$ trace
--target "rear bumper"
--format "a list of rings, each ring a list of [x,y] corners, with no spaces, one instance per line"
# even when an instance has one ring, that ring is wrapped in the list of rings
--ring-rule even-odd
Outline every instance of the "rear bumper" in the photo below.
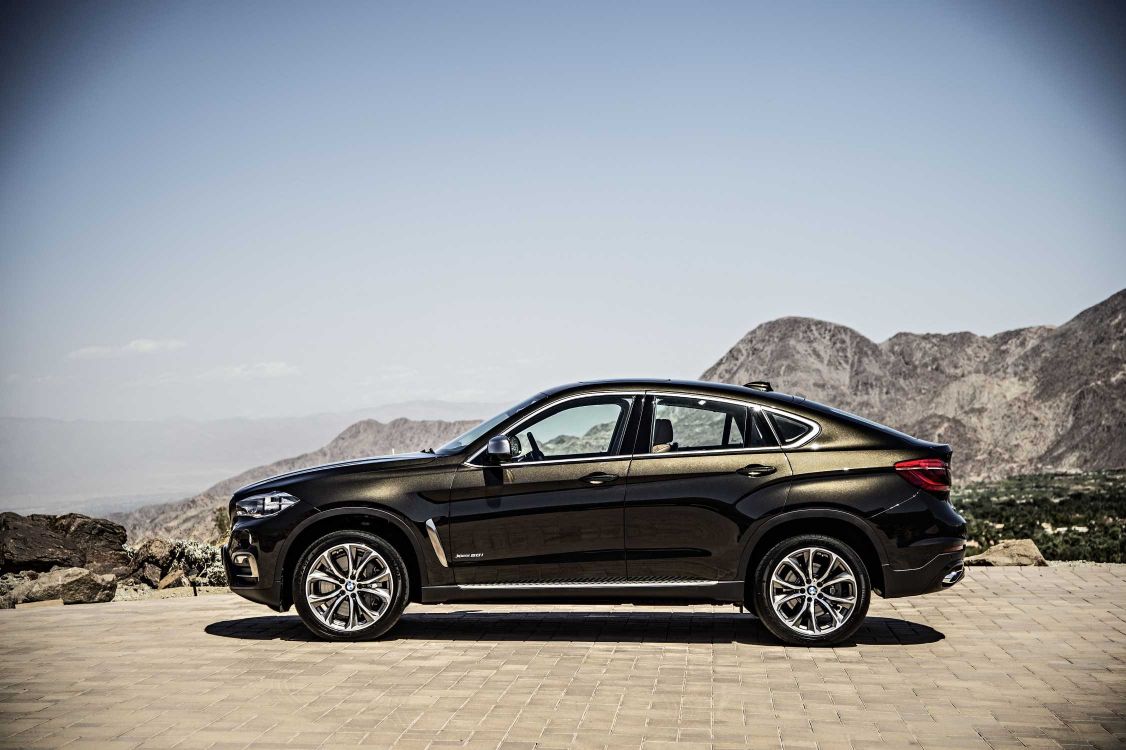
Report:
[[[951,549],[935,554],[927,563],[915,568],[897,570],[889,566],[884,566],[883,572],[884,584],[883,597],[893,598],[918,595],[936,592],[955,585],[964,578],[964,538],[951,538],[946,541],[949,547],[959,547],[955,550]]]

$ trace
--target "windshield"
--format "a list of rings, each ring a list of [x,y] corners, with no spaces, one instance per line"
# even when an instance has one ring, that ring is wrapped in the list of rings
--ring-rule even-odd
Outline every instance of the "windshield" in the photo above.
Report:
[[[435,453],[439,455],[449,455],[459,452],[488,432],[513,415],[541,399],[545,394],[539,393],[482,422],[473,428],[438,448]]]

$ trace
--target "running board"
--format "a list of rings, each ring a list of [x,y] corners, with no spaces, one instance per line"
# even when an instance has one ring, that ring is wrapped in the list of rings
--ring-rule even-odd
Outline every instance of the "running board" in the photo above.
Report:
[[[626,602],[652,600],[673,600],[732,603],[743,602],[745,585],[740,581],[694,581],[672,580],[650,581],[478,583],[446,586],[422,587],[421,596],[422,603],[513,601],[533,603],[556,601]]]

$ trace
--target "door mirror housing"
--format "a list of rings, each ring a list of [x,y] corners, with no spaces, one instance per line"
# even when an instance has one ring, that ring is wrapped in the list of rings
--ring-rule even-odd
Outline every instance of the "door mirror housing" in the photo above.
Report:
[[[497,435],[489,439],[486,452],[490,459],[495,463],[499,463],[510,460],[519,456],[522,452],[522,447],[519,438],[515,436],[508,436],[503,435]]]

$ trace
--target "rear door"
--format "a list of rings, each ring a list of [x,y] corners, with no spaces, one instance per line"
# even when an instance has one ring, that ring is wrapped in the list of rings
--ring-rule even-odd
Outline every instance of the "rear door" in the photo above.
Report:
[[[742,534],[750,520],[779,507],[785,502],[786,479],[791,469],[760,409],[752,404],[702,395],[651,393],[646,400],[636,453],[631,464],[625,504],[625,541],[628,573],[631,581],[735,581],[739,563]]]
[[[454,576],[458,584],[589,583],[626,580],[623,541],[624,484],[630,468],[626,434],[638,421],[641,395],[619,394],[589,394],[565,399],[537,412],[506,434],[518,437],[523,452],[512,461],[490,466],[485,455],[473,459],[455,475],[450,504]]]

